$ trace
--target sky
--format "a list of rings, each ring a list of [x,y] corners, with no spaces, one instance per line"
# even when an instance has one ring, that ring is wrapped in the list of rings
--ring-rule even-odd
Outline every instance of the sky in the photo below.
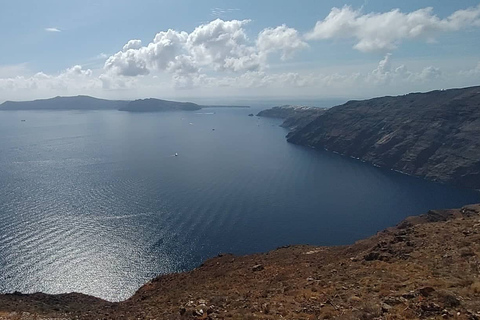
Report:
[[[28,100],[58,96],[87,95],[112,99],[158,98],[195,101],[206,99],[220,103],[237,99],[294,99],[365,98],[447,88],[480,85],[480,1],[460,0],[389,1],[385,0],[351,0],[347,2],[328,0],[276,1],[164,0],[14,0],[1,0],[0,13],[0,102],[7,100]]]

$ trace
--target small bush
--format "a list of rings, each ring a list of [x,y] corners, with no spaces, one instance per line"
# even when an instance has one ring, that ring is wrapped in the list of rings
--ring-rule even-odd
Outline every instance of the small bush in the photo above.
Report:
[[[480,293],[480,281],[475,281],[477,282],[472,283],[470,287],[473,292],[473,293],[478,294]]]

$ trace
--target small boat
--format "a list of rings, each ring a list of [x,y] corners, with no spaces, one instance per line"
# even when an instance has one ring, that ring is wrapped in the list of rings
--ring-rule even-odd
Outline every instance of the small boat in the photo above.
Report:
[[[22,118],[21,122],[25,122],[27,120],[23,119]]]
[[[175,157],[178,156],[178,153],[175,153],[174,157],[175,155]]]

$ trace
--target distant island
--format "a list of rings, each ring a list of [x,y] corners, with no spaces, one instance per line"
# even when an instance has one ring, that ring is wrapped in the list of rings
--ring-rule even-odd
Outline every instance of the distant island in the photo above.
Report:
[[[179,102],[164,100],[149,98],[151,99],[141,99],[129,102],[126,106],[119,109],[120,111],[141,112],[147,112],[170,111],[177,111],[181,110],[186,111],[191,111],[200,110],[202,107],[194,103],[186,102]]]
[[[0,111],[5,110],[83,110],[116,110],[132,112],[149,112],[172,111],[192,111],[199,110],[203,108],[249,108],[249,106],[207,105],[200,105],[190,102],[181,102],[157,99],[153,98],[133,100],[134,101],[124,100],[109,100],[79,95],[81,96],[63,97],[56,97],[48,99],[41,99],[30,101],[6,101],[0,105]]]
[[[262,111],[258,116],[275,116],[285,119],[283,126],[292,129],[287,136],[288,142],[320,149],[326,149],[383,167],[432,180],[469,188],[480,189],[480,86],[458,89],[440,90],[424,93],[414,93],[394,97],[390,96],[358,101],[352,101],[314,114],[309,108],[302,109],[281,107]]]
[[[56,97],[48,99],[41,99],[30,101],[7,101],[1,104],[0,105],[0,110],[117,110],[126,106],[130,101],[118,100],[112,100],[100,99],[88,96],[81,96],[63,97]]]

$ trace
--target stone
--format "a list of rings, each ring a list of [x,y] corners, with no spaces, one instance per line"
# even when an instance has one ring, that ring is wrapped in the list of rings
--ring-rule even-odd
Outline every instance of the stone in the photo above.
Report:
[[[202,317],[204,313],[203,309],[195,309],[192,314],[194,315],[192,316],[201,317]]]
[[[390,311],[393,307],[390,305],[386,303],[382,303],[381,305],[382,311],[383,312],[385,313]]]
[[[255,272],[264,270],[264,266],[262,264],[258,264],[252,267],[252,271],[254,271]]]
[[[418,290],[421,295],[425,297],[427,297],[431,295],[435,290],[433,287],[423,287]]]

